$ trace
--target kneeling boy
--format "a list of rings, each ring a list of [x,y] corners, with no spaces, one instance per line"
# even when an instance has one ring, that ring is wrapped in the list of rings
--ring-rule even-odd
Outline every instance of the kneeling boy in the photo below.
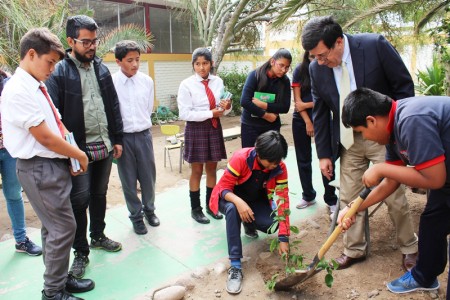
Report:
[[[279,239],[279,254],[287,253],[289,249],[289,242],[288,237],[290,233],[289,222],[289,216],[284,215],[285,210],[289,209],[289,203],[287,181],[288,176],[286,166],[282,161],[287,155],[287,143],[283,136],[277,131],[269,131],[260,135],[257,139],[254,147],[241,149],[234,153],[223,175],[213,190],[209,206],[216,215],[219,210],[225,215],[228,252],[232,267],[228,270],[227,291],[231,294],[236,294],[241,291],[243,274],[241,268],[242,249],[241,234],[241,222],[256,229],[266,233],[274,223],[273,210],[278,209],[278,215],[285,217],[285,221],[280,221],[278,225],[279,229],[278,235]],[[276,188],[276,195],[283,195],[283,201],[274,202],[269,195],[273,193]]]

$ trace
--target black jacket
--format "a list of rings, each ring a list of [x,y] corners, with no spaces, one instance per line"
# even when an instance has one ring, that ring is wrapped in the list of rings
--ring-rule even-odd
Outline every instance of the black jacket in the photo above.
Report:
[[[46,82],[49,93],[55,105],[58,109],[62,117],[62,122],[70,132],[73,132],[75,139],[80,149],[85,150],[86,138],[81,85],[80,76],[77,67],[68,55],[71,50],[67,50],[65,58],[57,64],[54,71]],[[123,129],[122,117],[121,117],[118,98],[109,70],[102,62],[100,58],[95,57],[93,63],[96,76],[100,89],[105,109],[108,125],[108,132],[112,145],[118,144],[122,145]]]

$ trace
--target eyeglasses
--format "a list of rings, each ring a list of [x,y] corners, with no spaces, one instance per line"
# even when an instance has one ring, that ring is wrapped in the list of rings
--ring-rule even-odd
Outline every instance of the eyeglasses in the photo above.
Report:
[[[285,64],[275,62],[275,66],[276,64],[282,71],[287,72],[291,69],[290,65],[283,65]]]
[[[91,40],[87,39],[79,40],[74,38],[73,40],[76,42],[82,43],[83,47],[85,48],[89,48],[93,45],[98,46],[100,42],[100,40],[98,39]]]
[[[312,55],[310,55],[309,58],[312,59],[313,59],[317,61],[326,61],[328,57],[334,48],[335,48],[333,44],[333,47],[328,50],[327,52],[320,54],[316,55],[318,56]]]

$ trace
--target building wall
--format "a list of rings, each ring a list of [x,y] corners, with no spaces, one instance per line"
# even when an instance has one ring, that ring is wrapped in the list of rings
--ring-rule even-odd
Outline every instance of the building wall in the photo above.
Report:
[[[193,74],[191,62],[191,54],[141,54],[141,62],[139,70],[153,78],[155,86],[155,98],[159,103],[160,106],[165,106],[171,109],[176,109],[176,97],[181,81]],[[225,68],[229,70],[235,67],[239,70],[245,70],[249,72],[267,60],[267,57],[255,56],[230,56],[226,55],[219,69]],[[103,59],[112,74],[118,71],[119,68],[115,61],[114,55],[109,52]]]

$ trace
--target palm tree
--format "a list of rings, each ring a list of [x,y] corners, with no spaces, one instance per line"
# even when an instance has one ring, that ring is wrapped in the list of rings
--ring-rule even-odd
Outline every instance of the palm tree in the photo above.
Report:
[[[19,63],[19,46],[21,37],[31,28],[42,27],[47,27],[58,36],[64,46],[68,47],[65,34],[65,25],[67,17],[72,14],[69,7],[68,0],[51,0],[47,1],[35,0],[5,0],[0,2],[0,63],[4,69],[11,71],[15,70]],[[97,51],[98,55],[102,56],[113,48],[116,42],[125,39],[134,40],[139,44],[142,52],[145,52],[152,47],[153,36],[146,32],[144,28],[134,25],[125,25],[103,34],[102,41]],[[83,11],[84,14],[93,15],[93,11]]]

